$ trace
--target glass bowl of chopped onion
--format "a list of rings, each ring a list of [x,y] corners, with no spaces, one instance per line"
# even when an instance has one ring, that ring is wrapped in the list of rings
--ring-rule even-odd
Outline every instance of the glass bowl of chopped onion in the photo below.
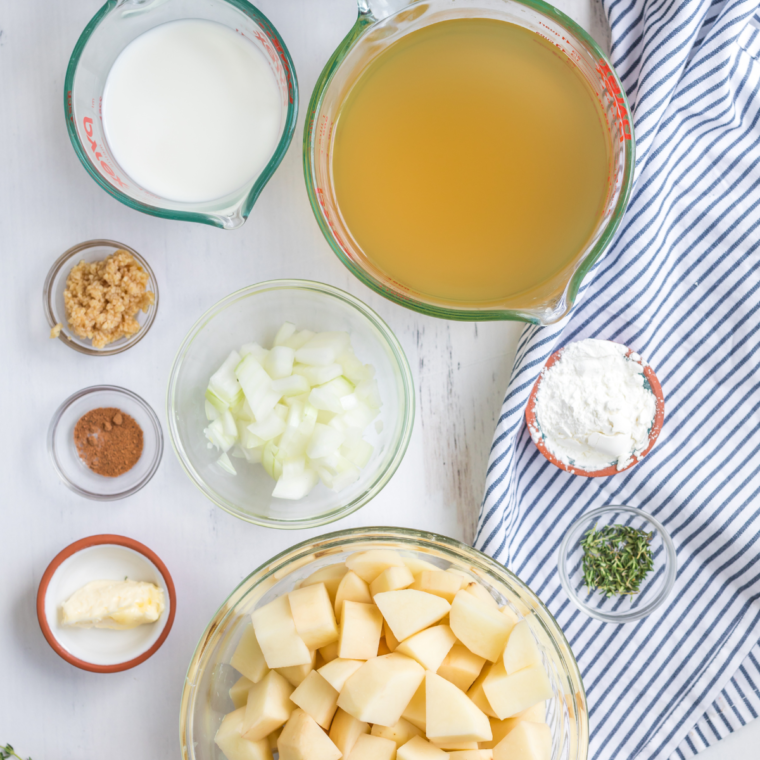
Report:
[[[558,567],[560,580],[566,594],[576,607],[589,616],[604,622],[621,623],[636,621],[651,614],[666,601],[675,584],[677,573],[677,555],[672,539],[663,525],[653,516],[632,506],[610,505],[593,510],[583,515],[568,529],[559,548]]]
[[[92,356],[111,356],[122,352],[134,346],[146,336],[156,318],[159,300],[159,292],[156,276],[145,258],[132,248],[120,242],[104,239],[85,241],[70,248],[57,259],[49,271],[43,287],[43,304],[46,317],[51,329],[50,335],[77,352]],[[98,296],[85,308],[80,308],[81,313],[87,312],[87,322],[102,321],[109,325],[113,324],[115,313],[107,314],[108,303],[113,301],[114,295],[120,298],[119,309],[131,299],[132,305],[124,324],[130,332],[126,334],[116,329],[103,345],[97,345],[105,339],[94,340],[77,331],[69,319],[66,306],[66,292],[72,270],[82,262],[92,266],[117,254],[125,254],[133,260],[130,264],[132,273],[136,272],[141,281],[129,283],[122,288],[120,282],[99,283],[102,289]],[[115,288],[116,293],[107,293],[107,287]]]
[[[194,325],[180,347],[170,375],[167,403],[170,436],[177,456],[193,483],[216,505],[245,521],[272,528],[300,529],[329,523],[356,511],[378,494],[396,471],[406,451],[413,427],[415,398],[410,366],[396,337],[375,312],[353,296],[325,284],[300,280],[278,280],[260,283],[232,293],[208,310]]]
[[[481,748],[483,757],[503,741],[499,756],[528,757],[509,746],[521,732],[540,737],[540,756],[552,760],[586,760],[588,756],[588,714],[586,697],[577,662],[563,633],[553,616],[526,584],[499,563],[474,548],[444,536],[404,528],[378,527],[344,530],[305,541],[277,555],[247,576],[221,605],[202,634],[186,674],[180,711],[181,755],[188,760],[209,760],[276,756],[278,743],[286,716],[281,716],[248,741],[227,731],[249,708],[253,719],[262,703],[248,689],[274,681],[290,693],[292,701],[321,722],[308,721],[310,733],[299,757],[316,760],[337,756],[350,757],[361,734],[386,739],[385,758],[397,755],[388,740],[399,746],[413,740],[429,756],[444,756],[443,751]],[[385,656],[384,664],[373,667],[381,682],[389,671],[399,671],[402,662],[420,675],[412,682],[376,683],[390,712],[401,713],[401,719],[350,719],[356,712],[343,701],[343,692],[352,690],[350,673]],[[530,665],[517,670],[517,680],[504,679],[495,690],[517,701],[493,707],[483,702],[489,686],[482,686],[506,657],[490,655],[493,662],[472,652],[499,629],[509,644],[519,624],[531,647]],[[323,646],[309,638],[310,663],[270,671],[265,660],[275,648],[282,656],[304,635],[301,613],[292,609],[322,594],[331,624],[340,628],[340,640]],[[413,615],[430,605],[429,593],[444,609],[416,625],[430,626],[398,641],[392,631],[397,626],[386,598],[382,603],[377,593],[401,586],[416,594]],[[484,727],[491,740],[460,742],[437,740],[433,726],[462,729],[457,710],[436,709],[423,696],[432,686],[445,703],[450,698],[470,716],[477,705],[479,733]],[[384,619],[382,632],[360,631],[345,620],[347,600],[357,599],[360,589],[375,602],[352,607],[378,607]],[[293,625],[283,628],[276,619],[277,600],[287,601]],[[315,682],[321,685],[321,700],[309,700],[308,693]],[[369,651],[344,653],[343,645],[370,645]],[[436,633],[448,637],[444,646],[431,643],[441,638]],[[304,592],[324,586],[314,597]],[[405,612],[401,614],[403,624],[412,622]],[[415,658],[420,665],[409,664],[407,657]],[[446,749],[426,746],[427,740]],[[500,720],[495,711],[510,715]],[[299,605],[291,592],[298,590]],[[326,698],[334,703],[318,705]]]

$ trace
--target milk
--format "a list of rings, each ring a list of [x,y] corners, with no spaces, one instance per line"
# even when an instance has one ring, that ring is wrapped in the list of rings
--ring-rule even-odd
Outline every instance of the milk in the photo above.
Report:
[[[247,185],[260,173],[275,151],[282,129],[282,97],[274,74],[260,49],[240,34],[214,21],[187,19],[162,24],[138,36],[119,54],[108,76],[103,94],[102,113],[105,135],[115,159],[134,182],[161,198],[182,202],[203,202],[221,198]]]

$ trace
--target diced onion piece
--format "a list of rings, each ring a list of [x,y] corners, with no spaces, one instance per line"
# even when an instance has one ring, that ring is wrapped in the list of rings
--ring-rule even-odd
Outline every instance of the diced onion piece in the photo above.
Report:
[[[350,338],[347,332],[323,332],[315,335],[296,352],[296,359],[300,364],[323,366],[334,364],[337,357],[350,346]]]
[[[303,330],[296,333],[283,343],[285,345],[297,351],[307,343],[315,334],[309,330]]]
[[[281,395],[281,399],[304,394],[310,392],[310,386],[306,378],[300,375],[292,375],[278,379],[272,381],[272,389]]]
[[[239,353],[243,359],[250,355],[259,363],[263,363],[268,355],[269,351],[256,343],[247,343],[242,346]]]
[[[289,322],[285,322],[279,329],[276,334],[273,343],[274,346],[280,346],[285,345],[288,340],[296,333],[296,326]]]
[[[296,363],[293,369],[294,374],[303,376],[311,386],[315,386],[322,385],[342,375],[342,368],[340,364],[331,364],[324,366],[310,366]]]
[[[283,433],[286,427],[286,423],[277,415],[271,414],[261,421],[252,423],[247,427],[248,431],[259,438],[264,441],[269,441],[277,437]]]
[[[309,395],[309,401],[316,409],[321,410],[329,411],[335,414],[341,413],[343,410],[339,397],[335,395],[332,391],[322,386],[313,388]]]
[[[308,494],[316,484],[318,477],[316,472],[311,469],[304,469],[300,473],[288,474],[284,470],[282,475],[278,480],[272,494],[276,498],[292,500],[297,500],[302,498]]]
[[[341,446],[345,438],[343,433],[323,424],[316,423],[314,431],[310,439],[306,450],[307,456],[311,459],[320,459],[334,454]]]
[[[219,369],[211,376],[208,387],[212,394],[228,405],[232,405],[240,397],[241,387],[235,374],[235,369],[241,361],[241,358],[237,351],[232,351]]]
[[[217,462],[222,469],[232,475],[236,475],[236,471],[227,453],[222,453],[222,455],[218,458]]]
[[[220,415],[216,408],[212,405],[210,401],[205,400],[205,405],[204,407],[207,420],[212,421],[216,419]]]
[[[273,380],[277,380],[291,376],[295,357],[295,351],[291,348],[284,346],[275,346],[268,353],[262,364],[263,368]]]

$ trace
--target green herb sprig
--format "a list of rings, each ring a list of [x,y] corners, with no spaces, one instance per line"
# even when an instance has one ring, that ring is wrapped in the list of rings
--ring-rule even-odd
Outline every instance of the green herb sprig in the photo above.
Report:
[[[597,530],[596,526],[587,532],[580,543],[584,553],[582,566],[585,584],[592,591],[597,588],[608,597],[638,594],[641,583],[653,568],[653,557],[650,545],[654,534],[628,526],[616,524],[605,526]]]
[[[17,760],[23,760],[23,758],[15,752],[13,747],[9,743],[4,746],[0,747],[0,760],[9,760],[12,758],[17,758]],[[25,760],[32,760],[30,757]]]

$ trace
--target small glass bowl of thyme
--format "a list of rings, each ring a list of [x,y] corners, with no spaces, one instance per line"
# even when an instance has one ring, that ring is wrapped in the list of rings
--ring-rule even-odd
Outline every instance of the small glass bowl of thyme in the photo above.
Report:
[[[677,558],[675,548],[667,531],[654,517],[634,507],[614,505],[593,510],[585,514],[569,528],[559,548],[558,566],[561,583],[570,600],[584,613],[603,622],[623,623],[637,620],[649,615],[665,601],[674,586],[677,572]]]

